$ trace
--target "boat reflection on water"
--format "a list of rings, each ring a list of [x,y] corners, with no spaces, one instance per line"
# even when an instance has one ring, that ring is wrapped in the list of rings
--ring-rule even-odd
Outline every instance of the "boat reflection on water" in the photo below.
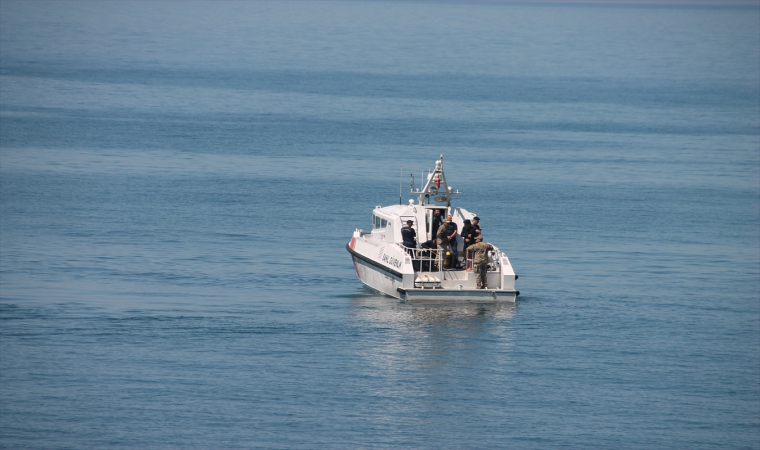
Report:
[[[352,300],[352,313],[374,321],[384,322],[388,324],[397,322],[401,324],[425,324],[432,325],[437,323],[442,325],[454,321],[459,322],[466,318],[473,319],[486,318],[511,319],[515,313],[515,304],[500,302],[455,302],[447,301],[435,302],[431,301],[414,303],[408,302],[400,302],[396,299],[381,295],[356,296]]]
[[[349,314],[353,327],[359,331],[362,348],[361,354],[370,371],[401,380],[413,373],[424,378],[436,376],[443,373],[476,378],[482,376],[481,369],[497,366],[509,365],[514,332],[511,321],[516,312],[514,303],[496,302],[487,303],[419,302],[403,302],[381,295],[359,295],[352,298]]]

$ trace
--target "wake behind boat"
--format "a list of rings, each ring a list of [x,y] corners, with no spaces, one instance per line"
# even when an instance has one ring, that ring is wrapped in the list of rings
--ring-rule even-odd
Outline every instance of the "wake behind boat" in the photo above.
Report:
[[[451,197],[460,193],[448,186],[442,167],[443,154],[440,160],[436,161],[435,170],[428,174],[425,186],[416,192],[412,186],[411,193],[417,195],[417,203],[410,199],[408,205],[376,206],[372,213],[372,231],[356,230],[346,248],[352,257],[358,278],[366,285],[382,293],[405,301],[420,300],[503,301],[514,302],[519,291],[515,290],[516,276],[507,256],[494,246],[488,253],[487,288],[478,290],[471,252],[463,252],[464,240],[457,234],[455,240],[450,243],[452,247],[456,245],[458,256],[456,260],[447,252],[435,246],[437,227],[435,210],[442,211],[442,217],[450,216],[460,232],[463,228],[465,220],[473,220],[475,215],[462,208],[451,206]],[[402,228],[410,219],[417,237],[412,247],[403,245]]]

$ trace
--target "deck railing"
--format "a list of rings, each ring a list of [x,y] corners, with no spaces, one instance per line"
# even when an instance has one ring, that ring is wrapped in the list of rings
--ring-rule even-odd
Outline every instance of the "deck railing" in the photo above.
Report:
[[[398,244],[405,252],[411,256],[413,266],[415,272],[439,272],[445,270],[451,270],[450,263],[448,268],[444,263],[445,253],[442,249],[425,249],[409,248],[402,245]],[[460,270],[472,271],[473,252],[461,252],[465,255],[459,255]],[[496,250],[489,253],[489,263],[488,272],[499,271],[499,265]]]

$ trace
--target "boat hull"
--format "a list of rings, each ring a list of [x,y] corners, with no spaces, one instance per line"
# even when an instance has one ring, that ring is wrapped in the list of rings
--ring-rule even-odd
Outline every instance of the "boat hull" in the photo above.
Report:
[[[381,268],[353,253],[352,257],[358,278],[366,285],[373,289],[390,296],[401,299],[401,295],[398,291],[403,284],[403,275],[393,273],[389,270]]]
[[[405,301],[430,301],[515,302],[519,292],[515,290],[487,289],[473,289],[463,288],[459,289],[435,288],[405,288],[404,285],[410,285],[409,281],[405,282],[404,277],[413,277],[415,274],[403,274],[372,259],[364,256],[347,246],[347,250],[351,253],[357,276],[365,285],[383,294]]]
[[[458,301],[489,302],[493,301],[500,302],[515,302],[519,291],[488,290],[490,289],[475,290],[435,289],[411,289],[400,291],[401,299],[407,301]]]

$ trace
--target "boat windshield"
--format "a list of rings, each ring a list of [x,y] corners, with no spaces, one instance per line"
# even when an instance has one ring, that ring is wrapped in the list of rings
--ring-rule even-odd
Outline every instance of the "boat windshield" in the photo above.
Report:
[[[374,229],[385,228],[389,225],[387,220],[373,214],[373,227]]]

